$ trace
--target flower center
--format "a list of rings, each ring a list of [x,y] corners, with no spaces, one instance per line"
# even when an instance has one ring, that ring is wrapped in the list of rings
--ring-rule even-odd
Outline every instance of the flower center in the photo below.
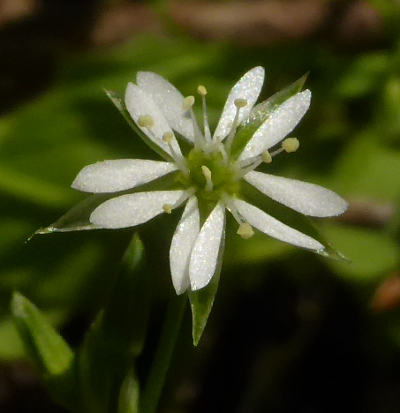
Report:
[[[223,194],[231,195],[239,193],[239,185],[236,170],[231,164],[227,164],[220,152],[216,150],[209,152],[204,152],[200,150],[194,149],[189,154],[187,158],[187,165],[189,172],[188,177],[183,177],[185,186],[191,187],[195,188],[197,196],[207,201],[216,201],[220,200]]]

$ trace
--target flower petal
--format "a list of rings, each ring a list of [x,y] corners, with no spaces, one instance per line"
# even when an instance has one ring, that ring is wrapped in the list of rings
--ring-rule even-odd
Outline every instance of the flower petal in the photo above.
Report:
[[[248,223],[262,232],[272,237],[281,241],[286,242],[299,247],[319,251],[324,249],[324,246],[316,240],[284,224],[266,213],[260,209],[242,200],[234,199],[233,202],[239,213]]]
[[[187,203],[180,221],[179,222],[172,239],[170,251],[170,264],[172,281],[177,294],[179,295],[185,292],[190,283],[189,274],[189,262],[193,246],[200,230],[200,216],[198,206],[197,198],[192,196]]]
[[[332,191],[317,185],[297,180],[280,177],[255,171],[252,171],[245,175],[244,179],[263,193],[276,201],[281,203],[305,215],[319,217],[326,217],[340,215],[347,209],[348,205],[346,201]]]
[[[281,141],[285,137],[295,128],[307,111],[310,105],[311,99],[311,93],[308,89],[304,91],[300,92],[287,100],[274,111],[272,113],[268,118],[256,131],[239,156],[239,160],[247,159],[259,155]]]
[[[100,228],[122,228],[134,226],[141,224],[164,212],[163,206],[167,204],[174,205],[186,192],[182,190],[176,190],[174,191],[160,191],[142,192],[124,195],[108,200],[97,207],[92,213],[90,217],[90,222]]]
[[[189,112],[182,109],[184,97],[175,86],[159,75],[152,72],[137,72],[137,85],[148,94],[163,113],[170,126],[173,129],[193,143],[194,140],[193,124]]]
[[[214,140],[218,137],[224,138],[228,135],[237,110],[234,101],[237,99],[247,99],[247,105],[240,109],[239,118],[239,123],[247,118],[253,106],[257,100],[263,84],[265,71],[262,67],[258,66],[245,73],[233,87],[230,92],[227,99],[220,119],[214,134]]]
[[[71,185],[72,188],[85,192],[100,193],[105,193],[121,191],[133,188],[156,179],[178,169],[173,163],[148,160],[134,159],[121,159],[119,160],[108,160],[92,164],[85,167],[81,170]]]
[[[125,95],[125,104],[129,113],[137,125],[149,139],[171,156],[173,156],[168,144],[163,141],[163,135],[168,132],[173,133],[168,123],[160,109],[154,102],[149,95],[136,85],[132,83],[128,83]],[[154,123],[154,124],[150,129],[146,127],[142,127],[137,123],[140,116],[150,115]],[[180,148],[174,136],[172,143],[172,147],[177,154],[181,154]]]
[[[202,227],[193,247],[189,267],[189,272],[191,287],[193,291],[198,290],[206,286],[214,275],[218,267],[218,262],[221,252],[220,251],[225,231],[225,207],[219,202],[208,217]]]

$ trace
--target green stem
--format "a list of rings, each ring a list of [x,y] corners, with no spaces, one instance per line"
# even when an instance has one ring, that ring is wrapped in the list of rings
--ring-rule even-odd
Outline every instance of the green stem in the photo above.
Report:
[[[181,325],[187,301],[187,294],[180,296],[173,296],[169,304],[160,339],[143,394],[141,402],[140,413],[155,413],[165,380]]]

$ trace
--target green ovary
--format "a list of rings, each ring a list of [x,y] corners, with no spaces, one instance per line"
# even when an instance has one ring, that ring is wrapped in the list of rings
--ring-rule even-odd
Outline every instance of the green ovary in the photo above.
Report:
[[[195,187],[197,196],[207,201],[218,201],[224,193],[229,195],[238,194],[240,185],[236,177],[236,173],[233,165],[229,164],[227,165],[219,152],[212,152],[208,154],[193,149],[189,154],[187,158],[187,162],[190,172],[188,177],[184,177],[184,185],[190,187]],[[206,166],[210,170],[213,187],[211,191],[206,189],[207,180],[202,171],[202,166]]]

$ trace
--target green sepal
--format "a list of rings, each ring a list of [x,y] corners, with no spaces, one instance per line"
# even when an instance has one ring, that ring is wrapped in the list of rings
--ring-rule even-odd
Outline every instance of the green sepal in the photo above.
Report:
[[[99,205],[108,200],[125,194],[129,194],[141,191],[149,191],[164,190],[165,188],[174,189],[181,189],[180,177],[180,173],[175,171],[162,177],[150,182],[128,190],[118,192],[94,194],[86,198],[73,207],[63,215],[55,222],[47,227],[39,228],[32,236],[36,235],[47,234],[55,232],[64,232],[88,230],[99,229],[95,225],[90,222],[90,216],[92,213]]]
[[[39,309],[24,296],[17,292],[12,296],[11,307],[12,315],[26,352],[35,365],[43,375],[44,381],[53,399],[68,409],[75,410],[78,398],[77,382],[75,373],[74,354],[63,338],[59,335]]]
[[[121,270],[116,280],[107,305],[98,315],[86,336],[82,347],[79,353],[78,368],[84,402],[84,410],[97,413],[115,411],[118,404],[118,391],[128,370],[133,364],[135,359],[142,351],[146,331],[149,301],[148,297],[149,289],[149,280],[145,271],[144,262],[144,248],[138,236],[134,235],[123,258]]]
[[[192,337],[194,346],[197,346],[205,329],[208,319],[212,309],[216,294],[218,289],[223,258],[224,248],[224,243],[225,236],[223,235],[222,241],[220,247],[217,267],[215,273],[210,282],[206,287],[196,291],[189,291],[188,295],[191,307],[192,315]]]
[[[237,158],[258,128],[267,120],[273,111],[274,111],[288,99],[301,91],[309,74],[307,73],[300,78],[276,93],[266,100],[254,106],[248,117],[239,127],[235,136],[232,148],[232,156]]]
[[[125,105],[124,100],[117,92],[104,89],[105,93],[110,99],[118,110],[122,115],[128,124],[143,141],[153,150],[157,153],[163,158],[168,161],[173,161],[172,157],[166,152],[148,138],[141,130],[136,124],[131,117]]]

